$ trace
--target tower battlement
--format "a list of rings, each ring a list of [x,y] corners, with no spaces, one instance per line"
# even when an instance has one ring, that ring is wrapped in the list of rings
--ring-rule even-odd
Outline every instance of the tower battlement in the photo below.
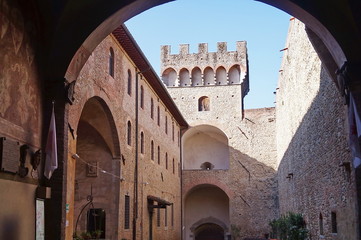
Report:
[[[177,54],[171,54],[171,46],[169,45],[165,45],[161,46],[161,55],[163,58],[169,56],[174,56],[178,55],[182,56],[190,54],[197,54],[218,53],[223,53],[221,54],[227,53],[227,42],[217,42],[217,52],[208,52],[208,43],[199,43],[198,46],[198,52],[196,53],[190,53],[189,50],[189,44],[179,44],[179,53]],[[231,53],[238,52],[236,53],[246,52],[246,41],[237,41],[236,44],[236,51],[229,51],[229,53]]]
[[[246,41],[236,41],[236,51],[227,51],[227,42],[217,42],[217,52],[208,52],[208,43],[198,43],[198,53],[189,53],[189,44],[179,44],[179,54],[171,54],[171,46],[167,45],[161,46],[161,69],[162,79],[165,85],[169,87],[191,87],[219,85],[242,85],[243,91],[243,97],[247,94],[249,89],[248,76],[248,68],[247,45]]]

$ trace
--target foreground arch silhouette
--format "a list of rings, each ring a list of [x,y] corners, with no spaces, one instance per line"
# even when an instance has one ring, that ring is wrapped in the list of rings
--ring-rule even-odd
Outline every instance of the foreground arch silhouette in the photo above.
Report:
[[[62,90],[64,89],[64,82],[68,83],[75,80],[84,64],[93,50],[104,38],[123,22],[139,13],[156,6],[171,1],[169,0],[129,0],[125,1],[109,0],[104,5],[104,1],[94,0],[75,0],[65,1],[51,0],[49,1],[33,1],[17,3],[22,4],[35,14],[34,21],[41,33],[37,36],[31,36],[32,47],[36,50],[35,57],[40,73],[39,82],[44,83],[47,92],[42,95],[44,122],[48,122],[50,108],[49,103],[55,99],[57,103],[55,110],[59,127],[58,136],[59,142],[64,143],[58,148],[60,162],[59,175],[67,169],[62,162],[66,158],[68,135],[67,128],[69,108]],[[259,1],[276,7],[298,18],[307,25],[309,34],[317,44],[317,51],[324,62],[328,70],[335,80],[335,70],[340,69],[345,61],[349,61],[350,70],[357,73],[351,75],[351,81],[360,82],[361,56],[361,16],[358,11],[361,7],[361,2],[356,0],[260,0]],[[65,235],[65,198],[59,198],[55,200],[53,198],[50,203],[53,211],[48,215],[53,219],[51,230],[63,240]],[[60,178],[50,184],[53,191],[61,196],[65,179]],[[1,48],[0,52],[7,51]],[[46,126],[42,126],[45,132]]]

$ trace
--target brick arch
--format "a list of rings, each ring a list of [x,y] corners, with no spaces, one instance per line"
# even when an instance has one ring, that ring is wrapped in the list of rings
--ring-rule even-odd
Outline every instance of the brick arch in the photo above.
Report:
[[[211,177],[202,177],[204,178],[197,179],[189,183],[184,186],[182,186],[183,198],[183,202],[189,194],[194,190],[197,188],[207,185],[211,185],[212,186],[217,187],[223,191],[228,197],[230,199],[232,199],[235,195],[235,194],[227,185],[216,179]]]
[[[78,123],[81,119],[85,109],[88,107],[87,104],[99,104],[101,107],[104,113],[106,118],[109,125],[109,129],[107,129],[101,132],[107,136],[106,139],[111,150],[114,159],[115,158],[120,158],[121,154],[120,147],[120,143],[117,129],[113,115],[109,107],[109,106],[104,99],[98,96],[93,96],[86,101],[82,107],[81,115],[80,115]]]
[[[109,34],[123,22],[140,13],[158,5],[173,1],[171,0],[141,0],[130,3],[110,0],[105,8],[101,3],[93,3],[93,6],[83,18],[87,18],[91,19],[91,25],[87,20],[78,21],[79,17],[78,11],[68,11],[74,9],[82,9],[86,8],[85,3],[69,2],[67,7],[61,12],[62,16],[68,16],[58,19],[65,19],[58,23],[58,30],[53,38],[54,42],[50,46],[55,46],[54,49],[50,49],[48,68],[49,75],[60,77],[64,76],[70,82],[76,79],[81,69],[91,53],[104,37]],[[353,29],[352,18],[344,19],[344,24],[339,24],[338,16],[343,16],[344,12],[348,6],[343,6],[341,2],[334,6],[322,6],[322,1],[315,1],[305,5],[302,0],[257,0],[282,10],[299,19],[317,35],[327,48],[329,52],[329,56],[332,56],[336,66],[341,67],[345,60],[357,59],[361,49],[356,40],[354,44],[350,44],[349,39],[359,39],[358,32]],[[63,33],[66,32],[72,35],[72,43],[67,40],[69,35]],[[349,14],[357,14],[356,10],[351,9]],[[74,23],[69,29],[69,22]],[[350,33],[346,37],[344,32]],[[61,58],[54,56],[63,56]]]
[[[211,223],[219,226],[225,231],[223,232],[228,232],[229,230],[226,224],[220,220],[216,218],[212,217],[206,217],[208,218],[203,218],[193,224],[190,229],[193,233],[195,232],[197,228],[205,224]]]

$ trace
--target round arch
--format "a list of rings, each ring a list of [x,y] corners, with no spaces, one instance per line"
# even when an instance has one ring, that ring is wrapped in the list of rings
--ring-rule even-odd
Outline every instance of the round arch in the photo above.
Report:
[[[197,239],[201,240],[206,239],[211,235],[219,237],[213,239],[225,239],[224,237],[229,229],[230,219],[229,204],[230,200],[227,194],[217,186],[209,184],[203,184],[196,186],[189,191],[184,201],[184,219],[185,231],[187,235],[192,235],[193,239]],[[216,232],[210,229],[216,229]]]
[[[114,119],[110,109],[105,101],[101,97],[95,96],[88,99],[84,105],[80,115],[79,124],[81,121],[85,121],[89,124],[99,132],[101,133],[110,150],[112,154],[113,158],[120,158],[121,154],[120,147],[120,143],[118,133]]]
[[[172,1],[173,0],[143,0],[135,1],[129,4],[113,0],[108,3],[106,7],[94,6],[88,11],[84,18],[91,18],[93,21],[76,21],[79,17],[77,12],[72,10],[75,3],[69,3],[63,10],[61,15],[68,16],[59,22],[56,34],[52,46],[57,46],[49,53],[49,67],[48,72],[61,77],[65,75],[66,79],[70,82],[76,79],[80,70],[91,53],[101,40],[119,26],[119,24],[144,11],[158,5]],[[352,17],[348,18],[343,18],[340,16],[357,16],[357,11],[344,5],[341,1],[332,5],[324,5],[323,1],[316,1],[306,4],[300,0],[293,1],[289,0],[257,0],[275,7],[288,13],[296,17],[306,24],[306,26],[316,34],[327,48],[329,55],[333,57],[333,60],[336,66],[341,67],[345,61],[359,60],[361,53],[361,47],[359,43],[361,40],[361,35],[357,28],[361,27],[354,23]],[[73,36],[70,43],[66,35],[62,35],[63,31],[69,33]],[[81,5],[90,4],[87,2],[77,3],[78,9],[85,9]],[[349,39],[355,39],[354,43],[350,43]],[[343,24],[341,24],[339,19],[343,19]],[[62,58],[56,58],[53,56],[62,56]],[[347,31],[348,35],[343,34]],[[70,22],[78,24],[69,24]],[[57,66],[55,69],[51,66]],[[57,61],[56,65],[53,61]],[[98,3],[93,5],[102,4]]]
[[[162,80],[166,86],[170,86],[170,87],[178,85],[177,84],[177,75],[176,71],[172,68],[167,68],[162,74]]]
[[[228,138],[224,132],[218,128],[210,125],[198,125],[200,126],[195,126],[187,130],[183,136],[182,140],[183,150],[183,169],[188,170],[192,169],[195,170],[212,170],[229,169],[229,158],[230,156],[228,142]],[[204,164],[213,166],[212,169],[202,169]]]
[[[225,223],[218,219],[213,217],[208,217],[200,220],[193,224],[190,229],[193,234],[195,240],[199,240],[208,239],[217,240],[223,240],[225,236],[223,235],[229,231],[227,226]]]
[[[111,193],[119,193],[120,187],[120,182],[114,177],[119,175],[120,165],[113,158],[120,159],[120,152],[119,141],[113,117],[108,106],[102,98],[98,97],[92,97],[86,101],[83,107],[77,127],[76,150],[77,156],[74,157],[75,161],[74,165],[74,210],[73,214],[76,221],[74,224],[75,231],[87,231],[102,230],[102,238],[117,238],[117,234],[112,231],[118,224],[118,218],[119,198],[118,194],[108,194]],[[91,193],[92,204],[88,210],[91,212],[101,211],[103,217],[95,218],[88,217],[91,215],[84,216],[82,209],[88,205],[89,197],[89,193]],[[113,181],[113,185],[108,183]],[[103,228],[99,229],[100,225]]]

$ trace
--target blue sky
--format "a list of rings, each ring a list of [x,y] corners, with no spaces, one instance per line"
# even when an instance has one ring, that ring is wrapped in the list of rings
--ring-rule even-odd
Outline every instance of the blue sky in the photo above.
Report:
[[[198,52],[198,43],[208,43],[209,52],[216,51],[217,42],[228,42],[228,51],[234,51],[236,41],[247,41],[249,64],[250,91],[245,98],[245,109],[268,107],[274,106],[275,97],[273,93],[277,86],[278,73],[282,58],[280,50],[284,48],[286,39],[290,16],[284,12],[273,7],[253,0],[178,0],[151,9],[138,15],[127,21],[126,25],[155,70],[159,75],[160,67],[160,45],[171,45],[172,53],[178,53],[179,44],[190,44],[190,52]]]

